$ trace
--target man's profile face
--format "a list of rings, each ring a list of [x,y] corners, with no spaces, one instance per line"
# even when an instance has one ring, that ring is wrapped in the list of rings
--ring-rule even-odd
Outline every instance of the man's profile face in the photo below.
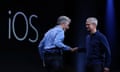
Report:
[[[87,21],[86,24],[87,31],[90,31],[94,29],[95,28],[95,24],[93,24],[89,21]]]
[[[64,29],[65,31],[69,29],[70,27],[69,26],[69,22],[65,22],[64,25]]]

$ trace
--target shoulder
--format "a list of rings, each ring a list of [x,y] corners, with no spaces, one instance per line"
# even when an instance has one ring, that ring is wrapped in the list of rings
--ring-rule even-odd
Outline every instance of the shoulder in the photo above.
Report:
[[[59,26],[56,26],[54,29],[55,32],[59,34],[64,34],[64,30]]]
[[[106,36],[102,33],[101,32],[97,32],[97,36],[101,39],[106,39]]]

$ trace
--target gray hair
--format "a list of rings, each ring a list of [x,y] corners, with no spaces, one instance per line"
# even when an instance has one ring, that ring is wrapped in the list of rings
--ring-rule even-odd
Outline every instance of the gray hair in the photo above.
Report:
[[[86,21],[88,21],[94,24],[96,24],[96,27],[98,25],[98,21],[97,18],[93,17],[89,17],[89,19],[88,17]]]
[[[65,16],[60,16],[57,20],[57,24],[61,24],[66,22],[70,23],[71,21],[71,19],[69,17]]]

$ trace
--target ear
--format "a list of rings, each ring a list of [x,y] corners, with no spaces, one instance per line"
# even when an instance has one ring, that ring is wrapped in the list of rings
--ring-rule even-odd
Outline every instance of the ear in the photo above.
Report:
[[[96,27],[98,26],[96,24],[92,24]]]

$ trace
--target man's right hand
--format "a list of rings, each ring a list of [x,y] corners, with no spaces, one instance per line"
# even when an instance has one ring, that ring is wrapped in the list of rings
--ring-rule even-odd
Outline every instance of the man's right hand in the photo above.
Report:
[[[78,50],[78,47],[73,47],[75,48],[71,48],[71,52],[74,52]]]

